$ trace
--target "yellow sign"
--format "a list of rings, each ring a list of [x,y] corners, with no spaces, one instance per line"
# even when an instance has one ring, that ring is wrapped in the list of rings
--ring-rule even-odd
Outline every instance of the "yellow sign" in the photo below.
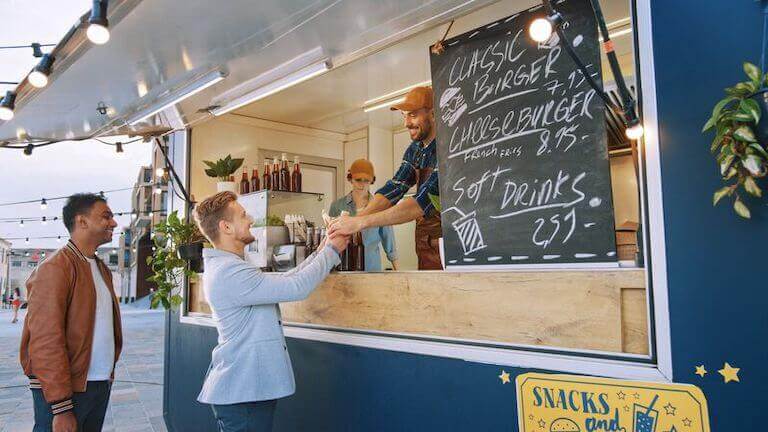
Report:
[[[519,425],[519,432],[710,432],[706,399],[700,389],[694,385],[639,382],[581,376],[532,373],[526,373],[516,377]]]

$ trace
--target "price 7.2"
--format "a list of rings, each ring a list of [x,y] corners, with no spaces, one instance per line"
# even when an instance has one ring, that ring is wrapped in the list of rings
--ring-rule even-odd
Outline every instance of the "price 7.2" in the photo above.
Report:
[[[535,228],[532,239],[534,244],[543,248],[547,248],[553,242],[557,239],[562,244],[566,243],[570,238],[575,230],[576,226],[576,219],[575,208],[572,208],[568,213],[563,216],[559,213],[551,216],[549,219],[539,218],[534,222]],[[559,240],[558,233],[563,237],[562,240]]]

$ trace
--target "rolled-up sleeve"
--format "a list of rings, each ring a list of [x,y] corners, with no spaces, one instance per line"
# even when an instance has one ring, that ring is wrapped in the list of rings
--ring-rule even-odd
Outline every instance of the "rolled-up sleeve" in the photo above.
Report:
[[[381,239],[381,243],[387,257],[390,262],[397,260],[398,258],[395,242],[394,230],[392,226],[384,226],[379,228],[379,234]]]
[[[426,182],[423,183],[414,197],[421,208],[425,216],[428,216],[435,208],[429,196],[430,194],[439,197],[439,177],[437,167],[430,174]]]
[[[400,201],[410,188],[416,184],[416,168],[414,164],[414,151],[412,147],[409,147],[404,154],[402,162],[399,168],[392,179],[388,180],[376,193],[382,195],[388,199],[393,205]]]

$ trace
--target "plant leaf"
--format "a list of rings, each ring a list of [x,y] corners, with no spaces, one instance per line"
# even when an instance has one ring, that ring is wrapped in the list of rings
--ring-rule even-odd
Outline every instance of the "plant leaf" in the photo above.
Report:
[[[750,80],[755,83],[759,86],[760,84],[762,74],[759,68],[755,65],[749,62],[744,62],[743,67],[744,71]]]
[[[760,175],[762,170],[762,162],[759,156],[753,155],[749,155],[741,161],[742,165],[754,176]]]
[[[748,146],[753,149],[758,153],[762,155],[767,161],[768,159],[768,151],[765,150],[760,144],[756,143],[753,143]]]
[[[744,181],[743,185],[745,190],[750,194],[757,197],[762,197],[762,191],[757,184],[754,178],[750,176],[747,176]]]
[[[713,206],[717,205],[718,203],[723,197],[731,195],[733,192],[733,188],[729,187],[731,186],[726,186],[716,191],[713,196]]]
[[[752,122],[754,119],[751,113],[747,113],[739,111],[731,113],[726,117],[730,117],[728,118],[733,121],[744,122]]]
[[[728,180],[732,178],[737,175],[738,171],[737,169],[732,166],[724,177],[725,180]]]
[[[729,168],[735,157],[734,155],[729,155],[725,157],[725,159],[720,163],[720,167],[721,175],[725,175]]]
[[[723,109],[731,102],[737,99],[736,97],[726,97],[718,102],[713,109],[712,114],[712,118],[717,118],[720,114]]]
[[[752,128],[746,125],[743,125],[736,129],[733,134],[734,138],[744,142],[756,142],[756,138]]]
[[[759,122],[761,115],[760,108],[758,104],[755,100],[751,99],[746,99],[741,101],[740,108],[741,112],[745,113],[751,116],[755,123]]]
[[[215,162],[203,160],[203,164],[204,162],[209,168],[214,169],[216,167],[216,163]]]
[[[432,194],[428,194],[430,201],[434,207],[438,212],[441,212],[441,206],[440,197],[437,195]]]
[[[739,199],[737,199],[734,203],[734,209],[738,215],[744,218],[748,219],[752,216],[750,212],[746,205]]]
[[[705,132],[712,128],[716,125],[717,121],[716,117],[710,117],[705,124],[702,129],[702,132]]]

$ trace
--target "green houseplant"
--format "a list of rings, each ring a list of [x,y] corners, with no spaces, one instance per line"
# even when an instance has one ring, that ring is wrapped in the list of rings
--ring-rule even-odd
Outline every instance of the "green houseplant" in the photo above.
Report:
[[[230,176],[234,175],[238,169],[242,166],[244,159],[240,158],[232,158],[231,155],[227,155],[227,156],[214,162],[205,160],[203,162],[208,168],[204,170],[207,176],[218,179],[217,188],[217,192],[227,191],[236,192],[235,182],[230,182]]]
[[[749,79],[725,90],[726,96],[716,104],[709,119],[703,127],[703,132],[714,130],[716,134],[709,149],[715,154],[722,178],[727,185],[717,190],[713,197],[713,205],[717,205],[725,196],[734,197],[733,208],[738,215],[744,218],[750,218],[751,214],[740,193],[740,191],[759,198],[764,194],[759,183],[768,173],[768,152],[766,148],[768,143],[764,134],[768,112],[765,97],[768,85],[768,74],[763,74],[758,67],[750,63],[744,63],[743,69]]]
[[[146,259],[153,273],[146,279],[156,284],[157,288],[152,296],[150,307],[154,309],[161,305],[166,309],[176,308],[181,303],[182,299],[179,293],[184,277],[193,278],[201,269],[204,238],[195,224],[182,221],[178,216],[177,211],[173,211],[167,219],[155,225],[154,253]]]

